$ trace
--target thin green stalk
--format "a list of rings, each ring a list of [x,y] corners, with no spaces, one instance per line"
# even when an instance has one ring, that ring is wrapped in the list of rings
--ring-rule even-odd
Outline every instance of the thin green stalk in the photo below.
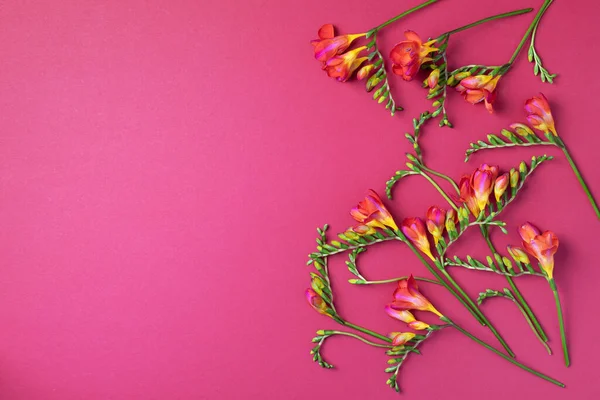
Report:
[[[383,28],[396,21],[412,13],[430,5],[440,0],[428,0],[428,1],[410,9],[398,15],[383,23],[372,29],[369,33],[375,33]]]
[[[549,355],[552,355],[552,352],[550,348],[547,344],[547,338],[545,341],[544,339],[537,330],[532,320],[523,307],[515,298],[511,298],[510,300],[515,304],[524,317],[526,321],[540,342],[545,348]]]
[[[419,167],[425,171],[431,173],[431,174],[439,177],[446,180],[452,185],[454,189],[457,194],[460,194],[460,190],[458,186],[454,180],[448,176],[444,174],[434,170],[428,167],[423,164],[420,164]]]
[[[524,298],[513,279],[509,275],[504,275],[507,281],[511,287],[518,301],[534,324],[536,333],[543,338],[544,342],[548,342],[548,338],[535,315]],[[487,226],[483,225],[480,225],[480,229],[483,236],[489,248],[493,254],[498,254],[489,236],[489,232]],[[500,265],[498,266],[501,270],[504,267]]]
[[[397,282],[401,280],[404,280],[409,278],[409,276],[402,276],[400,277],[383,280],[377,280],[373,281],[369,280],[366,280],[361,283],[361,285],[384,284]],[[413,277],[417,280],[439,285],[441,285],[442,284],[438,281],[426,278],[418,277]]]
[[[421,171],[421,175],[433,185],[444,198],[448,203],[454,210],[458,211],[458,207],[454,202],[442,188],[430,177],[425,173]]]
[[[561,335],[561,339],[565,364],[567,367],[570,365],[570,361],[567,344],[564,323],[562,308],[559,296],[557,289],[556,284],[552,277],[549,282],[554,295],[558,317]]]
[[[330,335],[340,335],[352,337],[363,342],[364,343],[374,347],[389,348],[393,347],[394,346],[384,344],[380,344],[372,342],[362,337],[349,332],[339,331],[334,331],[336,330],[332,331],[325,331],[325,334]]]
[[[600,220],[600,210],[595,200],[583,178],[580,172],[570,154],[565,146],[560,146],[568,161],[580,184],[584,190],[597,216]]]
[[[471,299],[468,295],[442,266],[440,269],[444,275],[457,290],[467,301],[470,306],[478,312],[482,319],[485,324],[496,337],[501,344],[511,357],[515,357],[514,353],[496,329],[478,307]]]
[[[441,317],[441,320],[450,324],[459,331],[472,340],[479,344],[515,365],[522,369],[531,373],[543,379],[556,385],[561,387],[565,387],[564,384],[556,380],[530,368],[507,356],[473,335],[464,329],[453,322],[453,321],[446,317]]]
[[[347,321],[343,321],[343,325],[347,326],[364,333],[390,343],[393,341],[391,339],[385,336],[362,327],[354,324]]]
[[[515,50],[512,56],[507,64],[511,67],[514,62],[525,44],[530,36],[535,27],[538,25],[541,18],[547,9],[550,4],[553,0],[546,0],[536,15],[533,20],[519,44]]]
[[[526,9],[522,9],[510,12],[500,14],[485,18],[464,26],[458,28],[447,32],[439,36],[441,37],[445,35],[449,35],[457,33],[471,28],[484,23],[497,19],[524,14],[533,11],[532,7]]]

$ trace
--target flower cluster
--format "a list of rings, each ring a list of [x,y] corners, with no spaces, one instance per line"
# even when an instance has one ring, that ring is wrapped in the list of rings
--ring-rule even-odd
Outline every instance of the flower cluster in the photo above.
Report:
[[[349,238],[354,238],[360,235],[372,234],[376,232],[376,228],[398,230],[398,228],[391,214],[386,208],[378,194],[373,190],[369,190],[367,195],[363,201],[359,202],[357,206],[350,211],[351,215],[359,224],[349,228],[344,235]]]
[[[475,217],[479,217],[480,213],[484,212],[490,201],[490,197],[493,192],[497,203],[500,203],[509,185],[513,188],[517,186],[519,179],[519,174],[514,168],[509,172],[499,175],[499,170],[498,166],[491,166],[487,164],[483,164],[468,175],[464,175],[461,179],[459,184],[460,192],[460,201],[464,203]]]
[[[366,33],[342,35],[336,36],[333,25],[329,24],[325,24],[319,29],[318,34],[319,38],[310,42],[313,45],[315,58],[322,63],[322,69],[326,71],[328,76],[336,79],[341,82],[345,82],[351,78],[354,73],[369,58],[361,55],[367,46],[361,46],[352,50],[348,50],[352,43],[359,38],[364,37]],[[368,75],[373,66],[367,65],[358,72],[358,77],[361,79]]]

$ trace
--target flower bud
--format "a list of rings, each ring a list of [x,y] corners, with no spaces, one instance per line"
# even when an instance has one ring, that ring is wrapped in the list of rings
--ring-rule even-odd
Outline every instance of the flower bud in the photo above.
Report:
[[[427,82],[430,89],[433,89],[437,84],[439,80],[440,72],[440,70],[436,68],[435,70],[434,68],[427,79]]]
[[[510,170],[510,184],[511,188],[516,188],[519,180],[519,174],[514,168]]]
[[[520,136],[525,137],[532,135],[534,135],[534,133],[527,125],[519,123],[515,123],[509,126]]]
[[[494,194],[497,202],[499,202],[502,196],[506,190],[508,186],[509,182],[509,175],[508,173],[504,173],[496,179],[494,186]]]
[[[357,79],[361,80],[365,78],[373,71],[374,67],[374,65],[373,64],[369,64],[364,66],[358,71],[357,75]]]
[[[524,264],[528,264],[531,262],[530,261],[525,251],[521,248],[508,245],[507,250],[514,260]]]

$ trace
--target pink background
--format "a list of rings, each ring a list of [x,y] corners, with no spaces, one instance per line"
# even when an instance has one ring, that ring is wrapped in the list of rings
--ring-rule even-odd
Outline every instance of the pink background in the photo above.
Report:
[[[324,356],[338,368],[327,372],[312,362],[308,353],[315,330],[338,326],[309,309],[302,295],[309,282],[306,256],[314,247],[315,227],[329,221],[335,233],[352,224],[348,212],[370,187],[382,193],[385,181],[403,164],[403,153],[410,149],[403,136],[412,118],[429,106],[418,83],[393,78],[394,92],[406,111],[393,119],[363,91],[362,83],[340,84],[327,78],[313,59],[309,43],[322,23],[333,22],[344,32],[364,31],[419,2],[346,0],[96,1],[5,1],[0,11],[0,255],[0,397],[7,400],[100,399],[397,399],[385,383],[386,355],[349,338],[335,338],[325,345]],[[462,162],[468,143],[524,118],[523,101],[541,90],[550,98],[559,131],[600,199],[597,81],[593,64],[600,60],[591,47],[600,40],[595,2],[556,1],[544,17],[537,44],[547,69],[560,74],[554,85],[541,84],[524,55],[500,83],[496,114],[489,116],[482,106],[471,106],[452,92],[448,105],[455,130],[428,127],[422,136],[429,165],[457,177],[483,162],[500,164],[503,170],[542,152],[560,156],[537,171],[518,201],[503,213],[511,234],[492,234],[499,247],[517,242],[516,224],[529,220],[561,237],[556,274],[564,304],[573,364],[568,370],[563,366],[552,294],[543,279],[523,278],[517,281],[548,332],[555,355],[548,356],[513,305],[497,298],[482,306],[522,361],[568,384],[561,390],[524,372],[450,330],[422,346],[423,357],[412,357],[403,367],[399,382],[406,398],[485,399],[597,399],[600,395],[597,302],[599,224],[563,157],[552,147],[480,153],[467,166]],[[492,14],[542,4],[542,0],[516,1],[445,0],[392,26],[380,36],[386,53],[408,27],[428,37]],[[452,67],[472,63],[501,64],[510,56],[534,14],[488,24],[453,38],[450,51]],[[344,282],[350,277],[341,257],[331,262],[340,311],[347,319],[384,333],[404,328],[382,311],[394,286],[354,287]],[[380,279],[411,273],[429,276],[412,254],[396,243],[371,249],[359,260],[367,278]],[[429,205],[444,202],[426,181],[411,177],[400,184],[389,207],[398,218],[423,214]],[[424,285],[424,291],[444,312],[497,347],[495,340],[440,288]],[[505,287],[502,277],[454,269],[454,275],[474,297],[481,289]],[[456,254],[485,255],[485,244],[474,231],[455,248]]]

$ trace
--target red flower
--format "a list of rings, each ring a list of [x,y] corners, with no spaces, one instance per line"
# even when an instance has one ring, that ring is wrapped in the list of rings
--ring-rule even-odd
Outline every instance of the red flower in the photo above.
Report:
[[[366,45],[333,57],[326,61],[323,69],[325,69],[329,77],[335,78],[341,82],[346,82],[352,75],[369,57],[358,57],[361,52],[366,49]]]
[[[419,292],[416,281],[412,275],[406,280],[402,280],[398,282],[398,287],[394,293],[394,301],[389,306],[390,309],[399,311],[408,310],[418,310],[431,312],[441,317],[443,316],[432,304],[428,299]]]
[[[464,97],[467,102],[474,104],[484,101],[486,109],[491,113],[493,113],[493,109],[492,105],[496,97],[496,86],[501,75],[494,77],[487,75],[478,75],[476,76],[472,76],[462,79],[456,88]]]
[[[546,231],[540,234],[540,231],[534,226],[528,222],[519,227],[519,233],[523,241],[523,246],[525,250],[539,261],[542,268],[546,274],[549,280],[553,278],[554,257],[559,245],[559,241],[556,235],[551,231]]]
[[[534,128],[546,133],[550,132],[557,137],[554,121],[551,112],[549,104],[545,96],[541,92],[539,97],[534,97],[526,101],[525,108],[528,113],[527,119]]]
[[[423,43],[420,37],[414,32],[409,30],[405,32],[406,41],[398,42],[390,52],[390,58],[393,64],[392,67],[394,73],[401,76],[405,80],[409,81],[414,78],[423,63],[432,60],[428,55],[439,49],[432,47],[436,40]]]
[[[334,27],[330,24],[325,24],[319,29],[318,34],[319,38],[310,42],[314,48],[315,59],[324,63],[334,56],[341,54],[351,45],[354,40],[365,35],[364,33],[360,34],[354,34],[334,36]]]
[[[363,201],[359,202],[357,206],[350,211],[352,217],[361,224],[374,228],[380,228],[384,229],[387,227],[393,229],[394,231],[399,230],[392,216],[386,208],[380,198],[375,191],[369,190],[367,195]]]
[[[402,231],[411,242],[422,252],[428,256],[431,260],[435,260],[435,257],[432,255],[425,225],[421,219],[417,217],[413,218],[406,218],[402,221],[401,228]]]

